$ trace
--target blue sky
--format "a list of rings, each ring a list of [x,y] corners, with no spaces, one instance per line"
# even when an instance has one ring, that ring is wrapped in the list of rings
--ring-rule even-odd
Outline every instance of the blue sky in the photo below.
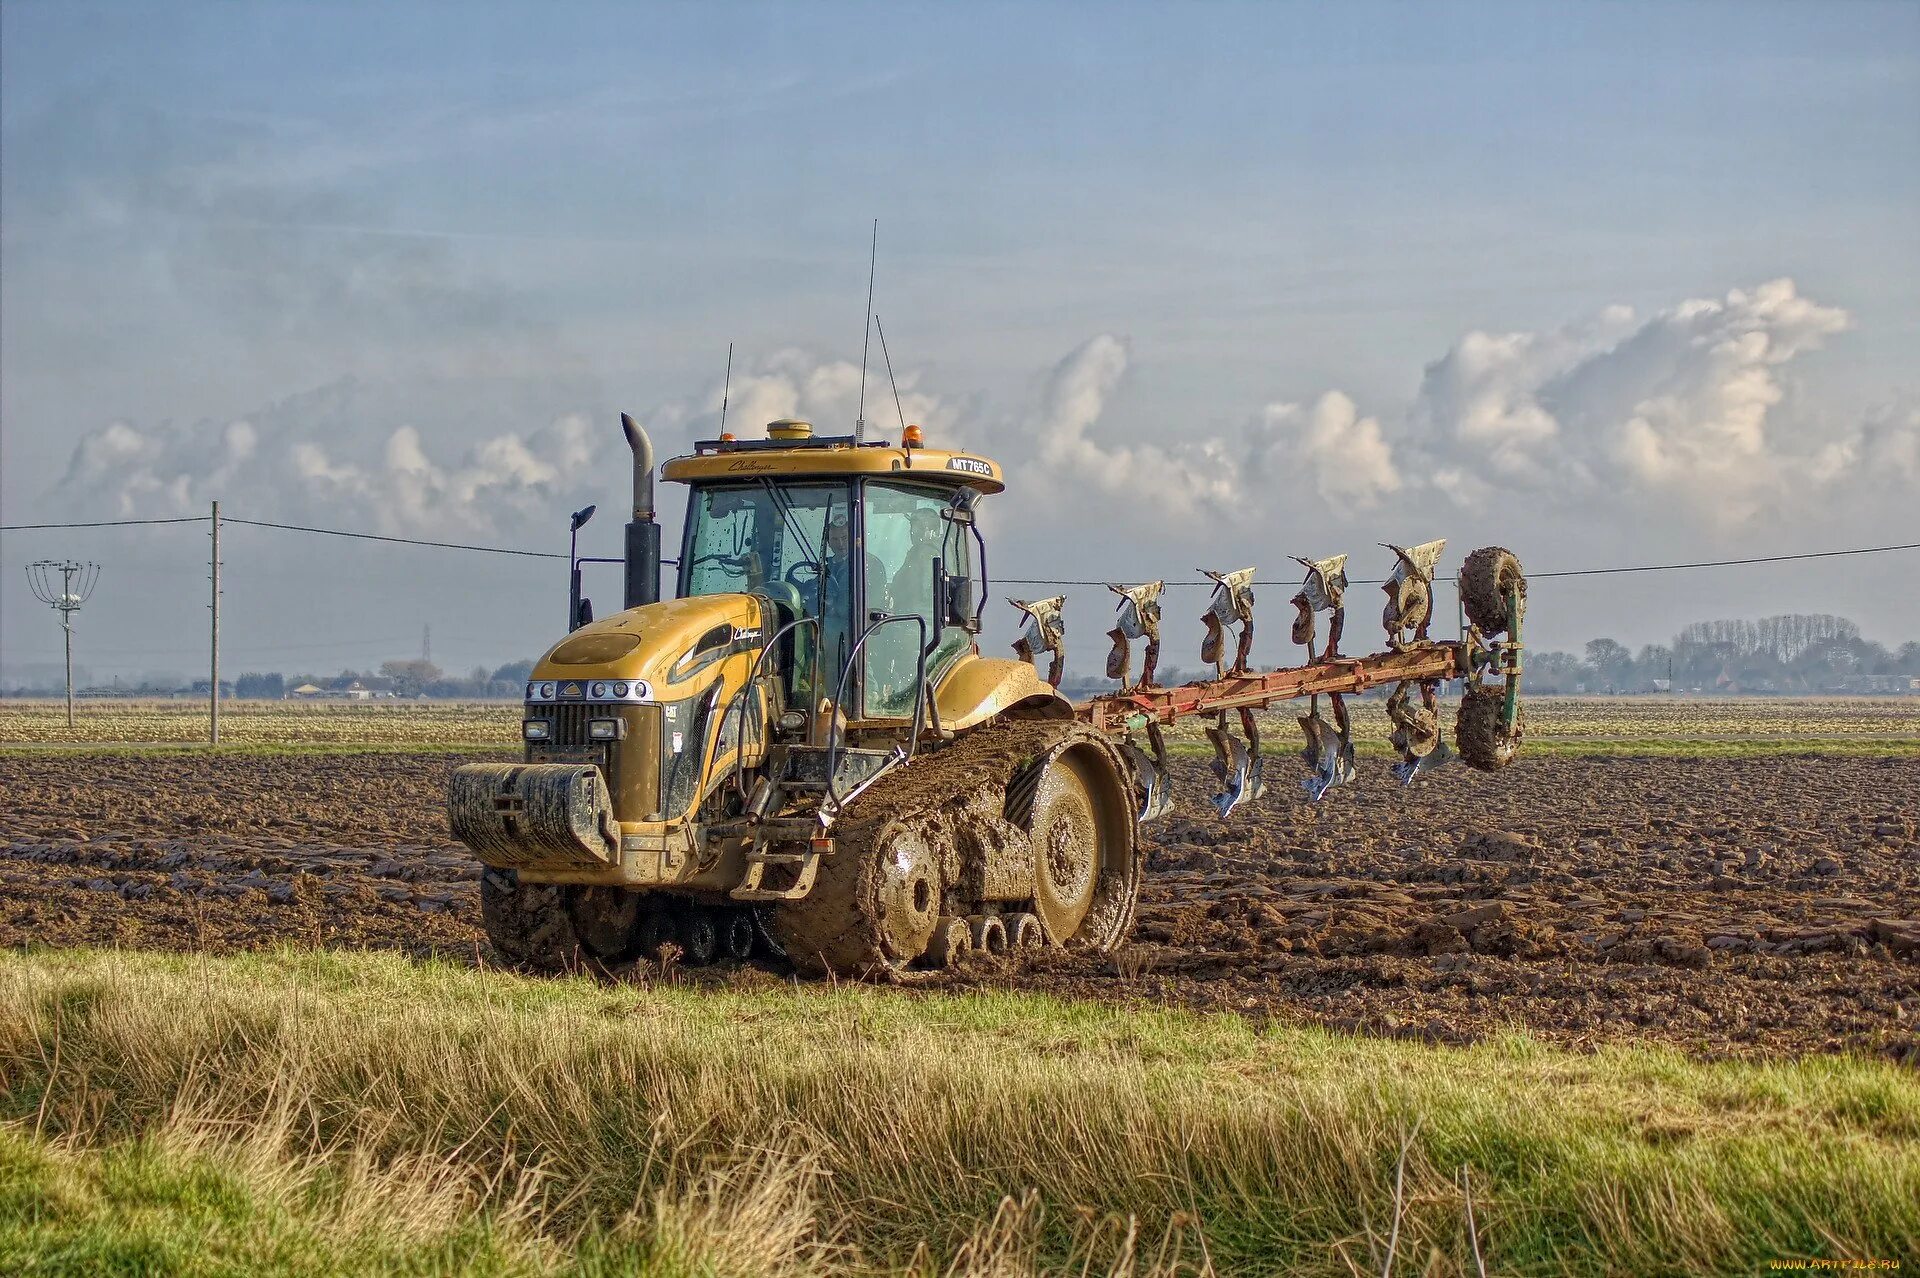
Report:
[[[930,424],[1027,467],[1001,519],[1013,554],[1066,576],[1168,574],[1205,555],[1225,567],[1435,535],[1509,541],[1540,567],[1912,539],[1913,351],[1920,346],[1920,5],[1819,5],[231,6],[16,3],[0,12],[0,450],[6,518],[197,509],[220,482],[229,508],[523,544],[552,541],[581,497],[618,504],[617,410],[640,412],[672,451],[712,414],[727,342],[767,409],[841,410],[842,364],[859,358],[869,219],[882,222],[878,300],[896,361]],[[309,640],[335,666],[365,642],[433,620],[449,665],[498,660],[540,647],[558,578],[484,562],[356,562],[278,541],[247,548],[261,583],[234,607],[259,660]],[[1895,640],[1920,632],[1920,610],[1850,570],[1808,582],[1789,572],[1567,597],[1539,613],[1552,641],[1655,640],[1702,616],[1831,608]],[[119,558],[101,587],[101,615],[160,617],[169,648],[189,649],[201,618],[155,584],[187,550],[11,536],[0,553],[0,642],[10,663],[54,647],[19,602],[17,560],[55,552]],[[1090,596],[1076,631],[1092,654],[1110,604]],[[1173,502],[1141,500],[1142,475],[1178,480]],[[503,591],[528,605],[505,624],[483,602]],[[1361,479],[1330,473],[1343,455],[1367,462]],[[1712,357],[1755,334],[1764,350]],[[1721,308],[1703,329],[1690,299]]]

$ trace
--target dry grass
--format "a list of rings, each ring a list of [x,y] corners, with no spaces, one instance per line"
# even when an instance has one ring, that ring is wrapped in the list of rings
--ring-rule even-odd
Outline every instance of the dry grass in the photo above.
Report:
[[[1528,698],[1528,749],[1585,754],[1908,753],[1920,748],[1920,698],[1754,698],[1622,697],[1618,698]],[[222,707],[223,744],[244,751],[339,749],[517,749],[521,708],[517,703],[387,702],[370,703],[233,701]],[[0,748],[12,744],[162,745],[203,743],[207,728],[205,703],[190,701],[81,701],[75,730],[68,732],[62,702],[0,700]],[[1350,702],[1355,738],[1363,753],[1386,755],[1389,727],[1379,697]],[[1262,715],[1268,746],[1279,751],[1298,749],[1300,704]],[[1202,724],[1190,720],[1172,733],[1177,746],[1205,748]]]
[[[1894,1065],[1837,1058],[1773,1064],[1703,1064],[1653,1050],[1564,1055],[1519,1038],[1461,1050],[1250,1026],[1238,1019],[1000,995],[920,997],[889,989],[769,987],[756,993],[535,981],[374,956],[289,954],[228,959],[51,952],[0,956],[0,1272],[362,1273],[965,1274],[1382,1273],[1474,1273],[1476,1246],[1496,1273],[1747,1273],[1778,1257],[1920,1257],[1920,1080]]]

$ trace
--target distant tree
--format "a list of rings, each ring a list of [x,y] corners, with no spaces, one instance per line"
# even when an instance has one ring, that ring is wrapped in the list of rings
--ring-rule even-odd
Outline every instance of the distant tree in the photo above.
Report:
[[[1585,646],[1586,662],[1593,670],[1599,682],[1610,688],[1618,688],[1627,681],[1632,659],[1631,651],[1618,641],[1608,638],[1600,638],[1589,641]]]
[[[534,663],[530,660],[521,660],[504,664],[495,669],[489,677],[489,682],[512,684],[523,684],[529,680]]]
[[[443,676],[439,668],[430,662],[417,659],[384,661],[380,668],[381,677],[391,681],[395,693],[402,696],[418,696],[429,685],[440,681]]]
[[[279,672],[269,673],[243,673],[234,683],[235,695],[240,698],[257,699],[279,699],[285,695],[285,679]]]

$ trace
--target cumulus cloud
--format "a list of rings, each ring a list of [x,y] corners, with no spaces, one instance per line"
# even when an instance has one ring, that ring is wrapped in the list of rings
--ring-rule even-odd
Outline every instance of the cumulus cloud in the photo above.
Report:
[[[1791,280],[1780,279],[1713,299],[1691,299],[1642,319],[1625,307],[1609,307],[1589,321],[1552,333],[1469,333],[1427,369],[1408,424],[1408,440],[1431,464],[1437,486],[1461,500],[1477,500],[1489,489],[1556,491],[1569,496],[1653,497],[1714,522],[1735,523],[1849,473],[1841,438],[1823,438],[1805,422],[1791,428],[1777,419],[1785,366],[1850,326],[1846,311],[1804,298]]]
[[[126,517],[203,513],[213,498],[243,503],[247,513],[324,517],[387,533],[495,531],[547,513],[588,479],[607,431],[594,431],[583,417],[569,414],[527,434],[504,433],[436,458],[413,425],[401,425],[383,437],[282,433],[264,441],[253,421],[141,427],[121,420],[81,437],[55,495]]]
[[[1056,364],[1045,384],[1040,405],[1026,425],[1036,461],[1059,492],[1125,500],[1151,494],[1156,508],[1182,518],[1207,504],[1232,500],[1238,490],[1221,441],[1210,439],[1194,441],[1175,449],[1102,440],[1097,427],[1130,362],[1130,348],[1123,339],[1104,333],[1084,343]]]
[[[858,365],[849,361],[821,359],[795,347],[777,351],[734,382],[728,407],[730,426],[752,431],[775,419],[797,417],[813,422],[821,433],[849,433],[861,406],[861,373]],[[956,406],[920,389],[921,373],[905,369],[898,379],[900,404],[896,407],[890,385],[870,367],[866,385],[865,414],[871,433],[877,436],[896,436],[902,414],[906,422],[944,431],[954,426]],[[717,382],[701,402],[702,413],[717,417],[724,387]],[[685,405],[668,408],[671,415],[687,416]]]
[[[1920,482],[1920,410],[1907,404],[1840,427],[1786,414],[1790,365],[1850,325],[1845,311],[1802,296],[1789,279],[1640,315],[1616,305],[1550,332],[1468,332],[1425,369],[1415,400],[1402,414],[1369,413],[1338,388],[1257,406],[1233,429],[1148,440],[1130,438],[1113,411],[1134,357],[1126,339],[1103,333],[1083,342],[1049,370],[1032,404],[986,424],[973,402],[924,388],[919,371],[902,371],[899,410],[945,442],[985,446],[1052,487],[1047,519],[1103,506],[1146,511],[1173,526],[1201,514],[1246,526],[1280,519],[1279,491],[1317,501],[1320,511],[1359,522],[1387,503],[1425,518],[1506,495],[1533,495],[1614,520],[1643,506],[1729,528],[1771,509]],[[621,448],[608,422],[569,412],[532,431],[496,428],[477,439],[404,415],[374,411],[351,383],[287,400],[237,422],[183,426],[114,422],[83,436],[74,449],[60,495],[125,514],[198,513],[215,496],[391,532],[511,531],[605,494],[607,464]],[[848,430],[861,402],[859,365],[788,348],[735,371],[728,426],[746,434],[779,417],[806,417],[827,434]],[[699,392],[641,414],[662,441],[715,433],[723,388],[718,378]],[[865,409],[876,436],[898,429],[890,386],[870,376]]]
[[[1033,431],[1038,460],[1053,472],[1107,494],[1150,490],[1176,519],[1205,504],[1250,519],[1267,505],[1255,498],[1278,482],[1315,493],[1329,510],[1363,512],[1386,502],[1476,505],[1504,491],[1621,511],[1652,503],[1709,525],[1734,526],[1785,504],[1830,498],[1843,485],[1881,484],[1920,467],[1920,428],[1911,409],[1837,429],[1806,420],[1782,420],[1790,365],[1851,325],[1846,311],[1802,296],[1791,279],[1779,279],[1712,299],[1687,300],[1645,316],[1617,304],[1553,331],[1468,332],[1425,370],[1417,396],[1404,415],[1368,415],[1341,389],[1324,390],[1309,403],[1281,399],[1256,410],[1244,428],[1150,447],[1111,438],[1101,421],[1128,365],[1129,348],[1112,335],[1091,339],[1054,369]]]
[[[626,454],[611,413],[560,412],[532,431],[497,425],[522,417],[521,405],[505,405],[486,415],[495,427],[478,430],[474,389],[456,390],[460,401],[434,404],[434,394],[402,397],[425,411],[404,410],[387,390],[348,379],[265,407],[240,421],[147,425],[117,420],[81,436],[52,498],[72,508],[128,517],[204,513],[210,499],[226,499],[238,515],[269,512],[393,534],[506,534],[552,522],[569,508],[606,497],[609,474],[619,473]],[[743,370],[736,370],[729,407],[729,428],[751,433],[778,417],[815,420],[825,434],[850,432],[859,402],[859,366],[784,349]],[[723,387],[719,379],[698,394],[654,406],[638,414],[660,443],[717,432]],[[954,402],[919,388],[919,373],[907,370],[900,379],[900,412],[952,440],[960,410]],[[868,381],[867,415],[875,436],[897,432],[891,389]],[[546,403],[578,401],[579,391],[555,384]]]
[[[1328,505],[1370,508],[1405,485],[1378,419],[1362,416],[1352,398],[1337,390],[1324,393],[1309,409],[1290,403],[1268,404],[1251,429],[1252,446],[1249,464],[1254,474],[1310,479],[1313,488]]]

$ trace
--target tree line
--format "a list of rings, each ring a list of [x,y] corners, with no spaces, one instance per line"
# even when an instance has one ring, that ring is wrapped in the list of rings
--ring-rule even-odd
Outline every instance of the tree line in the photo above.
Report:
[[[1908,691],[1907,681],[1920,677],[1920,643],[1909,641],[1893,649],[1863,637],[1853,620],[1829,614],[1785,614],[1752,620],[1734,619],[1695,622],[1683,627],[1668,645],[1648,644],[1635,652],[1611,637],[1587,641],[1582,654],[1554,651],[1528,652],[1525,658],[1525,680],[1532,690],[1542,692],[1628,692],[1681,691],[1803,694],[1829,692]]]

